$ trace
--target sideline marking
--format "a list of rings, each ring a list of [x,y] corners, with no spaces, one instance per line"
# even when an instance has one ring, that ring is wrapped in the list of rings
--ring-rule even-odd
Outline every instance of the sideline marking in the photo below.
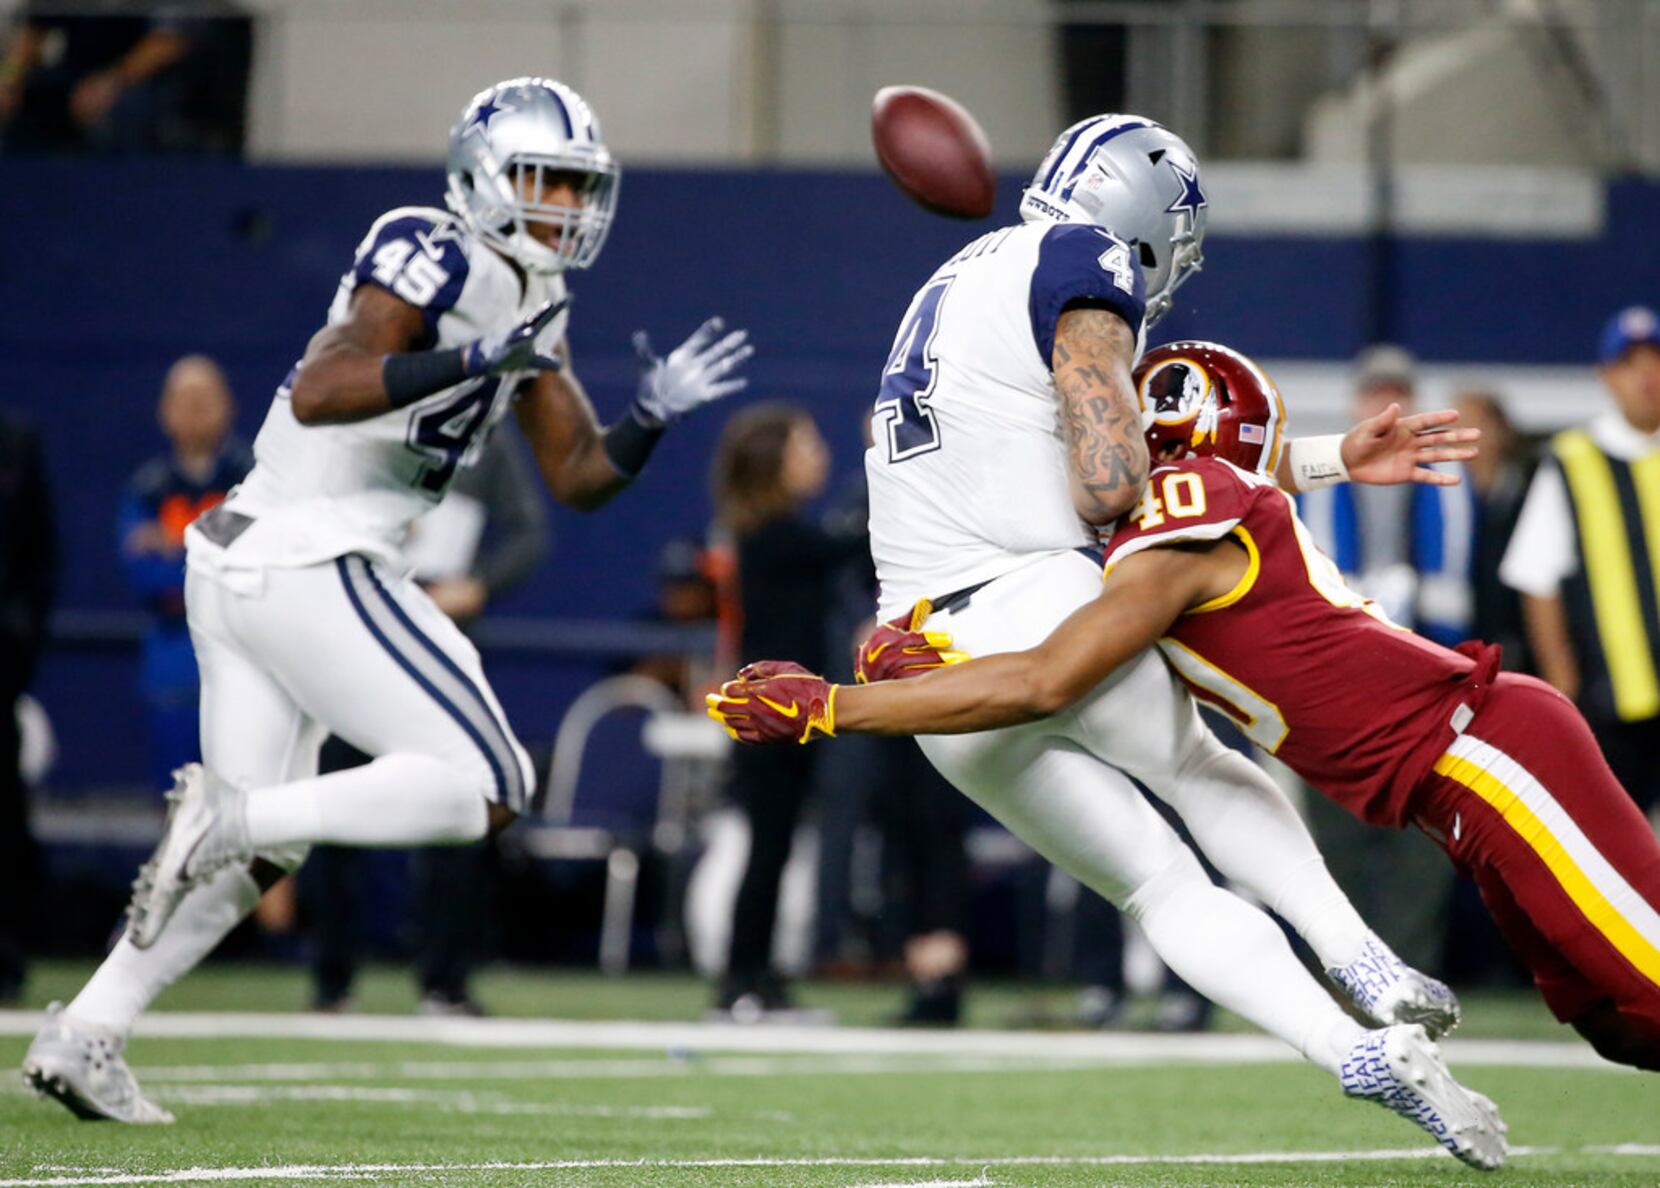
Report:
[[[526,1162],[323,1164],[253,1167],[191,1168],[155,1173],[130,1173],[82,1178],[0,1179],[0,1188],[57,1188],[78,1186],[246,1181],[250,1180],[363,1179],[376,1175],[472,1172],[534,1172],[631,1168],[690,1169],[816,1167],[878,1168],[1019,1167],[1098,1167],[1152,1165],[1252,1165],[1359,1162],[1453,1158],[1441,1147],[1311,1152],[1246,1152],[1229,1154],[969,1157],[903,1157],[888,1159],[869,1157],[650,1159],[579,1159]],[[1561,1147],[1515,1147],[1509,1153],[1510,1157],[1557,1154]]]
[[[943,1056],[710,1056],[673,1053],[663,1057],[571,1060],[473,1061],[325,1061],[259,1063],[235,1065],[139,1065],[135,1070],[148,1083],[288,1082],[337,1080],[392,1080],[655,1079],[704,1075],[730,1077],[857,1075],[909,1073],[1032,1072],[1098,1069],[1099,1061]]]
[[[1303,1058],[1283,1042],[1261,1033],[1171,1036],[1129,1033],[973,1031],[955,1033],[858,1028],[685,1023],[574,1021],[518,1019],[438,1019],[410,1016],[160,1012],[141,1017],[134,1030],[138,1037],[283,1039],[404,1042],[482,1048],[605,1049],[678,1053],[821,1054],[840,1056],[969,1056],[1038,1059],[1112,1065],[1227,1064],[1302,1064]],[[1444,1052],[1452,1065],[1593,1068],[1638,1075],[1636,1070],[1606,1062],[1583,1042],[1464,1040],[1441,1041]],[[43,1012],[0,1011],[0,1036],[32,1036],[46,1019]]]
[[[169,1087],[156,1095],[170,1102],[201,1106],[251,1106],[278,1102],[350,1102],[378,1104],[429,1106],[464,1114],[534,1115],[665,1120],[706,1120],[714,1115],[713,1107],[669,1105],[646,1106],[574,1104],[512,1101],[498,1094],[401,1088],[330,1085],[294,1085],[272,1086],[216,1084],[194,1084]]]

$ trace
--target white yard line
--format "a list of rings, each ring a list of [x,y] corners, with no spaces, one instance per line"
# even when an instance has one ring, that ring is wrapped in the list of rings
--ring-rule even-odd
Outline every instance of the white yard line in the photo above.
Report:
[[[1164,1035],[1084,1032],[944,1031],[940,1032],[805,1026],[502,1019],[436,1019],[411,1016],[158,1012],[139,1019],[137,1036],[164,1038],[240,1038],[407,1042],[486,1048],[548,1048],[656,1051],[675,1056],[706,1052],[1022,1058],[1108,1065],[1231,1064],[1295,1063],[1302,1059],[1290,1047],[1261,1034]],[[1443,1045],[1452,1064],[1618,1069],[1580,1042],[1451,1040]],[[32,1036],[45,1017],[40,1012],[0,1011],[0,1035]]]
[[[0,1188],[65,1188],[72,1186],[197,1183],[266,1180],[361,1179],[381,1175],[411,1175],[480,1172],[537,1173],[568,1170],[643,1169],[889,1168],[1016,1167],[1100,1167],[1160,1165],[1256,1165],[1365,1162],[1451,1158],[1440,1148],[1302,1152],[1250,1152],[1171,1155],[1015,1156],[992,1158],[944,1157],[867,1158],[847,1157],[662,1159],[581,1159],[522,1162],[367,1164],[318,1164],[252,1167],[188,1168],[169,1171],[85,1176],[2,1179]],[[1515,1147],[1510,1152],[1511,1158],[1560,1153],[1560,1148]],[[1598,1154],[1622,1154],[1623,1148],[1596,1148]]]
[[[973,1180],[933,1180],[903,1183],[888,1183],[856,1185],[852,1188],[992,1188],[995,1182],[983,1175]]]
[[[319,1101],[422,1106],[469,1114],[531,1115],[668,1120],[706,1120],[714,1114],[712,1107],[670,1105],[650,1106],[593,1105],[505,1100],[498,1094],[399,1088],[332,1085],[295,1085],[269,1086],[192,1084],[165,1088],[155,1095],[166,1101],[198,1106],[249,1106],[281,1101]]]
[[[648,1079],[696,1076],[749,1077],[893,1074],[897,1073],[1026,1072],[1099,1067],[1099,1062],[1086,1060],[1011,1059],[969,1056],[706,1056],[679,1054],[667,1057],[568,1060],[475,1061],[324,1061],[261,1063],[234,1065],[139,1065],[136,1070],[146,1083],[242,1082],[287,1082],[340,1080],[401,1080]]]

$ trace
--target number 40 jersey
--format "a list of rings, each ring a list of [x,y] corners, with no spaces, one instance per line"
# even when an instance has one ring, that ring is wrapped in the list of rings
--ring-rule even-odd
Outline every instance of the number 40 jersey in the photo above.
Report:
[[[376,417],[348,424],[303,426],[293,415],[290,394],[296,371],[292,371],[277,392],[254,444],[255,467],[225,506],[254,520],[221,560],[247,566],[304,566],[357,552],[397,564],[408,525],[440,500],[458,469],[474,460],[494,426],[507,412],[526,373],[478,377]],[[438,209],[407,207],[383,214],[358,246],[353,266],[342,278],[328,314],[329,325],[345,321],[354,292],[363,284],[377,284],[421,311],[424,332],[411,350],[447,349],[510,328],[565,292],[562,276],[529,274],[526,281],[499,255],[470,234],[452,215]],[[541,332],[539,352],[551,355],[566,331],[563,311]],[[192,555],[218,550],[198,533],[192,533]]]
[[[885,366],[872,423],[873,444],[865,456],[870,497],[872,551],[881,588],[879,614],[887,620],[924,597],[935,598],[1012,571],[1039,558],[1094,543],[1094,535],[1074,510],[1069,484],[1069,463],[1051,371],[1056,324],[1067,303],[1085,301],[1117,312],[1140,337],[1145,301],[1143,276],[1129,246],[1099,226],[1077,223],[1033,222],[999,229],[972,242],[939,268],[912,300]]]
[[[1229,715],[1252,741],[1283,761],[1330,798],[1373,825],[1401,826],[1408,816],[1410,797],[1437,758],[1480,706],[1497,664],[1496,649],[1470,645],[1453,652],[1391,623],[1376,605],[1346,586],[1334,563],[1317,550],[1288,496],[1270,480],[1213,457],[1192,457],[1153,470],[1139,505],[1121,520],[1107,547],[1106,571],[1144,549],[1230,538],[1246,551],[1248,566],[1233,590],[1187,611],[1158,644],[1171,666],[1198,699]]]

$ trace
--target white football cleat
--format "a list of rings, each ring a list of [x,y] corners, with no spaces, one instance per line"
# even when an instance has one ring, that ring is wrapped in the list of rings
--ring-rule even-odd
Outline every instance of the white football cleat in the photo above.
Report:
[[[144,1097],[122,1054],[126,1038],[108,1028],[93,1025],[67,1015],[59,1002],[48,1007],[48,1017],[27,1052],[22,1068],[24,1084],[41,1096],[53,1098],[83,1120],[111,1120],[135,1124],[171,1124],[175,1116]]]
[[[1445,983],[1407,966],[1376,934],[1369,934],[1361,955],[1346,965],[1327,968],[1327,974],[1344,989],[1357,1006],[1370,1018],[1381,1025],[1421,1024],[1433,1039],[1443,1036],[1457,1026],[1461,1017],[1461,1008],[1455,995]]]
[[[1421,1025],[1400,1025],[1364,1033],[1340,1068],[1340,1081],[1346,1095],[1379,1103],[1417,1124],[1460,1160],[1477,1169],[1494,1170],[1504,1165],[1507,1129],[1491,1100],[1460,1085],[1446,1066],[1437,1047]]]
[[[147,948],[156,940],[187,890],[231,863],[251,861],[252,851],[247,834],[245,794],[194,762],[175,771],[175,786],[167,795],[169,809],[163,834],[152,859],[139,870],[129,907],[127,935],[136,948]]]

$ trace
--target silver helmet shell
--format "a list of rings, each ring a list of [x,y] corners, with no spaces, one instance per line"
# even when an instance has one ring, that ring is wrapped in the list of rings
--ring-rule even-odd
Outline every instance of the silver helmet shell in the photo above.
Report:
[[[546,78],[524,77],[498,83],[474,97],[449,135],[446,203],[479,238],[532,272],[547,273],[590,266],[598,255],[613,222],[621,175],[602,138],[598,120],[584,99],[568,86]],[[547,175],[576,174],[580,204],[574,207],[538,201]],[[531,236],[527,223],[550,223],[561,231],[554,248]]]
[[[1174,291],[1202,266],[1201,243],[1205,232],[1207,199],[1200,186],[1198,162],[1185,142],[1156,122],[1135,115],[1107,114],[1080,121],[1061,134],[1024,191],[1020,208],[1023,219],[1093,223],[1134,245],[1147,283],[1146,325],[1152,326],[1171,308]]]

